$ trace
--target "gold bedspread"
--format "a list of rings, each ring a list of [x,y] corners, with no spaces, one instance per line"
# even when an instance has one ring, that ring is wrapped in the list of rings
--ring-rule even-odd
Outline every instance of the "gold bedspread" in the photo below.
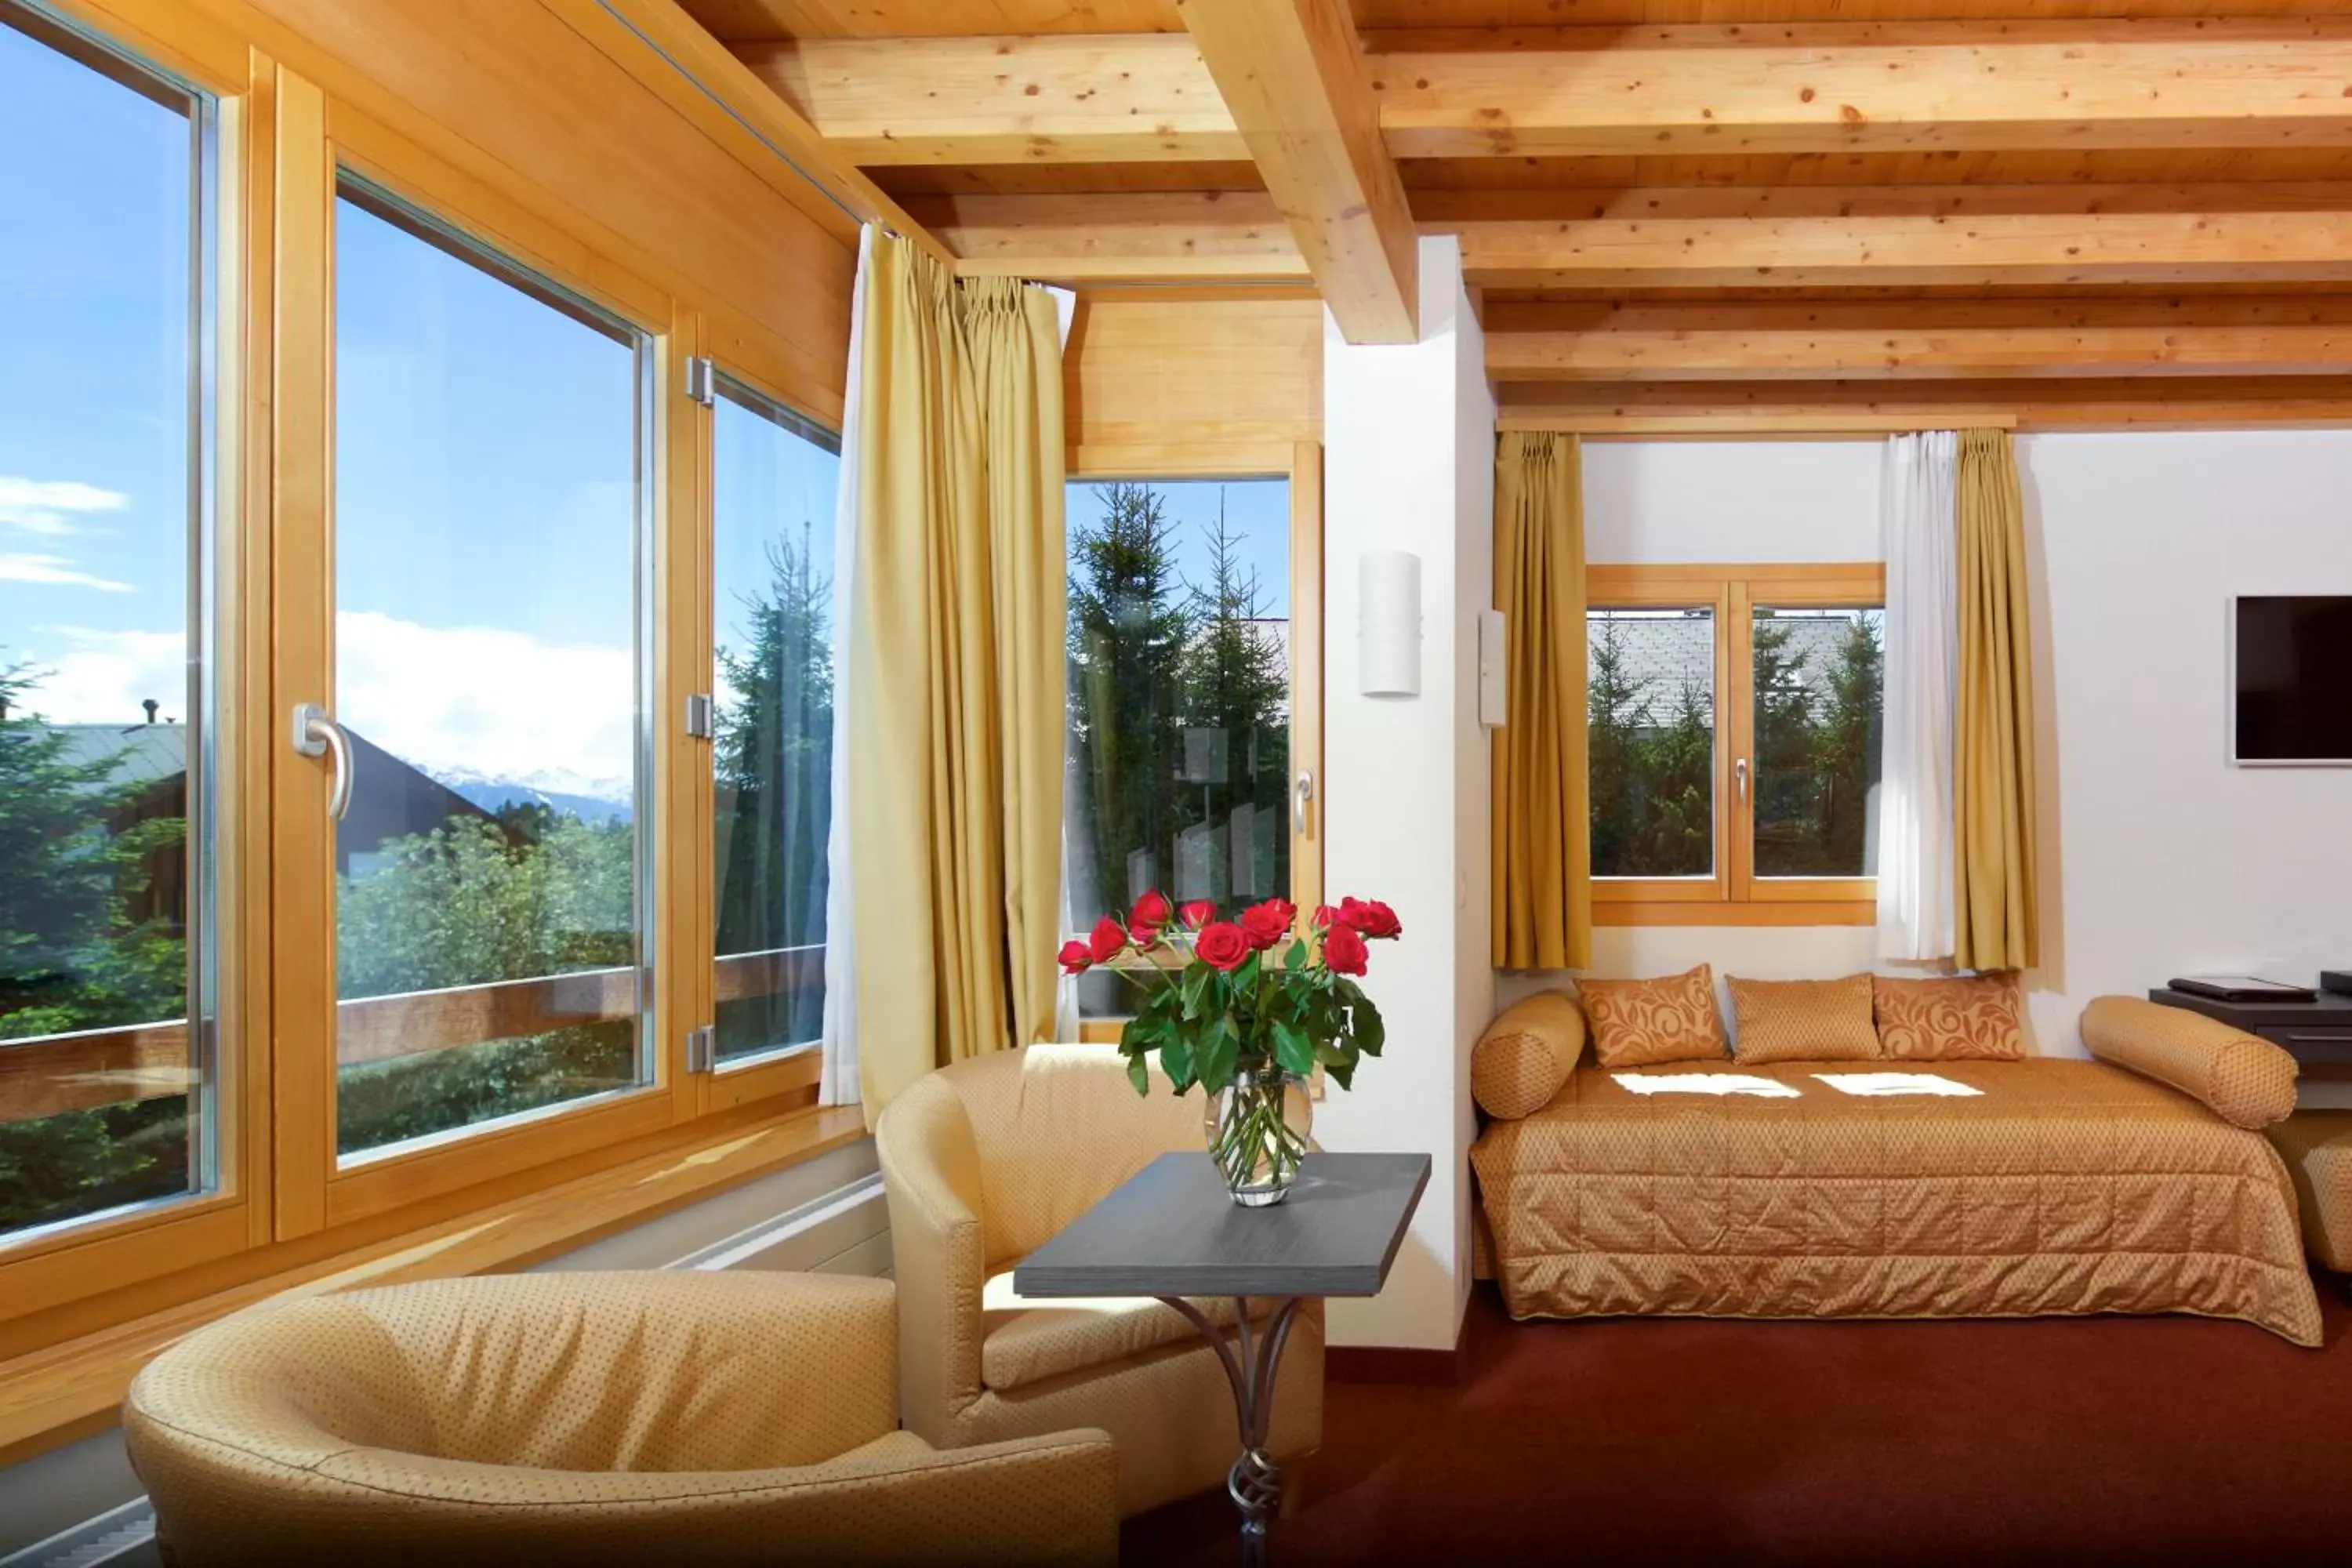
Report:
[[[2283,1164],[2262,1134],[2231,1127],[2177,1091],[2097,1062],[2039,1058],[2021,1062],[1679,1064],[1628,1076],[1664,1077],[1695,1070],[1766,1078],[1799,1089],[1797,1099],[1634,1094],[1590,1064],[1574,1072],[1550,1105],[1522,1121],[1489,1124],[1471,1156],[1493,1236],[1495,1273],[1514,1317],[1645,1313],[1751,1317],[1993,1317],[2104,1312],[2184,1312],[2251,1321],[2302,1346],[2320,1343],[2320,1311],[2302,1256],[2294,1194]],[[1815,1080],[1811,1074],[1885,1068],[1930,1074],[1982,1090],[1977,1097],[1853,1097]]]

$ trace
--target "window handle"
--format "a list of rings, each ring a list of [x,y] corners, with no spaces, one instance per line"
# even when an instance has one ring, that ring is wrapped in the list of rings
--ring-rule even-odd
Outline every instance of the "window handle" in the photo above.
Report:
[[[297,753],[307,757],[330,756],[333,777],[327,811],[331,821],[341,822],[349,810],[355,776],[355,762],[347,731],[318,703],[300,703],[292,711],[292,743]]]
[[[1734,766],[1738,797],[1743,805],[1748,800],[1749,760],[1743,757],[1736,760]]]
[[[1311,771],[1302,770],[1296,779],[1293,790],[1292,809],[1294,833],[1304,836],[1308,830],[1309,804],[1315,797],[1315,780]]]

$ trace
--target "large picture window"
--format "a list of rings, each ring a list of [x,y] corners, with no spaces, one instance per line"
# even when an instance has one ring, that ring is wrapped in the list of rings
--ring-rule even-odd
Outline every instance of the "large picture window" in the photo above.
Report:
[[[643,468],[648,347],[641,332],[450,235],[367,186],[346,181],[334,208],[334,693],[353,754],[352,800],[336,831],[337,1150],[348,1158],[649,1082],[640,834],[647,799],[640,695],[646,590]]]
[[[1875,834],[1883,712],[1884,569],[1864,564],[1801,567],[1594,566],[1589,571],[1588,703],[1591,828],[1597,920],[1604,923],[1860,923],[1874,917]]]
[[[218,1181],[211,993],[209,471],[213,110],[207,99],[26,13],[0,10],[0,1246],[68,1223],[207,1191]]]

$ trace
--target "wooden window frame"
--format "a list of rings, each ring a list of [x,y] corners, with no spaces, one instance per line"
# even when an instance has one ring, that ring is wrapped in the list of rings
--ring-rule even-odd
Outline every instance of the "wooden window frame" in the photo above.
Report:
[[[707,414],[685,391],[684,358],[709,353],[734,378],[823,425],[839,425],[841,398],[819,381],[803,347],[667,272],[660,258],[583,216],[524,176],[480,158],[445,128],[289,27],[224,0],[46,0],[75,25],[212,97],[216,116],[215,549],[215,755],[216,1190],[0,1241],[0,1362],[64,1370],[125,1341],[123,1325],[195,1310],[186,1306],[420,1239],[414,1272],[436,1272],[440,1233],[473,1238],[467,1216],[491,1215],[625,1160],[652,1161],[667,1173],[641,1193],[710,1189],[690,1171],[719,1171],[754,1145],[787,1163],[854,1137],[858,1112],[817,1110],[815,1052],[705,1075],[685,1071],[685,1033],[708,1017],[717,984],[709,947],[671,912],[706,908],[709,888],[709,753],[675,723],[656,722],[651,938],[644,961],[654,975],[655,1080],[625,1095],[336,1171],[332,1109],[335,1002],[331,965],[288,961],[333,926],[316,873],[323,772],[289,757],[279,720],[299,699],[289,658],[308,644],[315,680],[331,603],[313,593],[309,625],[288,625],[289,584],[331,582],[321,518],[331,499],[331,232],[338,171],[349,171],[647,332],[654,354],[647,443],[654,610],[648,699],[658,718],[681,712],[686,691],[709,689],[709,487]],[[80,1043],[97,1068],[118,1074],[173,1066],[164,1031],[131,1029]],[[20,1407],[0,1425],[0,1444],[18,1455],[91,1427],[89,1411],[70,1428]],[[531,1219],[547,1242],[590,1239],[611,1215],[565,1212]],[[286,832],[283,795],[310,793],[310,842]],[[282,890],[305,864],[314,874],[309,899],[281,903]]]
[[[1291,757],[1293,780],[1303,767],[1314,773],[1316,796],[1306,810],[1303,828],[1295,816],[1290,829],[1291,897],[1304,920],[1323,896],[1322,826],[1326,784],[1323,767],[1324,618],[1323,614],[1323,450],[1320,441],[1073,448],[1068,481],[1082,482],[1285,479],[1288,487],[1290,544]],[[1117,1043],[1125,1022],[1121,1016],[1081,1018],[1077,1033],[1081,1043]]]
[[[1798,564],[1593,564],[1587,567],[1587,600],[1590,608],[1707,608],[1716,617],[1714,700],[1715,747],[1713,874],[1700,878],[1593,878],[1593,920],[1597,926],[1790,926],[1870,925],[1876,920],[1875,878],[1767,878],[1755,875],[1753,802],[1739,800],[1734,764],[1752,756],[1753,612],[1758,603],[1787,608],[1881,606],[1885,604],[1885,569],[1882,562]]]

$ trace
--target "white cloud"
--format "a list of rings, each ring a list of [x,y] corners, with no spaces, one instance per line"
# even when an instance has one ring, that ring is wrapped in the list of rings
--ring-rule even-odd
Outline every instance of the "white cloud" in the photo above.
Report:
[[[430,627],[374,612],[338,615],[337,715],[349,728],[414,764],[442,773],[468,773],[624,798],[633,772],[635,692],[632,652],[625,647],[550,645],[526,634],[488,627]]]
[[[0,581],[65,586],[81,586],[111,593],[130,593],[135,591],[131,584],[100,577],[77,569],[68,558],[53,554],[18,553],[0,555]]]
[[[68,645],[63,655],[36,661],[39,678],[24,700],[27,707],[54,723],[136,723],[143,721],[142,700],[158,700],[163,715],[184,721],[187,641],[181,632],[104,632],[62,626],[52,630]]]
[[[0,523],[42,536],[61,537],[79,531],[68,514],[84,514],[121,510],[129,504],[129,495],[73,480],[38,480],[18,476],[0,475]]]

